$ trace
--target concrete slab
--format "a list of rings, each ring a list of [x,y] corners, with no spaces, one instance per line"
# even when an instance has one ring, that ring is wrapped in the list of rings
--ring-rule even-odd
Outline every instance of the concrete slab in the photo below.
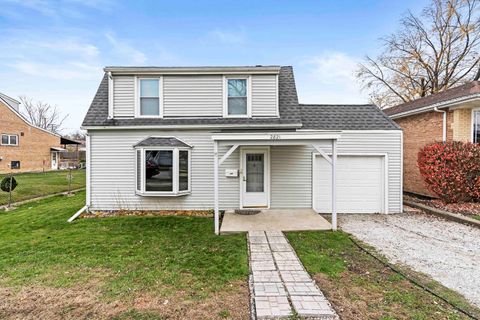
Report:
[[[220,231],[222,234],[254,231],[267,231],[267,236],[269,231],[293,231],[316,230],[331,230],[331,225],[328,221],[311,209],[266,209],[255,215],[241,215],[237,214],[232,211],[227,211],[224,216]],[[253,233],[255,236],[261,233]],[[279,235],[274,233],[270,235]]]

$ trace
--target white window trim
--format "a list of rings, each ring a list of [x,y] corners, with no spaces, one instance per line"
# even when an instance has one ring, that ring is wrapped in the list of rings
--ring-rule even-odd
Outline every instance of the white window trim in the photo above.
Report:
[[[143,77],[135,76],[135,89],[134,87],[135,95],[135,118],[163,118],[164,114],[164,109],[163,86],[163,76],[149,76]],[[141,115],[140,100],[140,80],[159,80],[159,115]]]
[[[474,139],[475,122],[475,118],[474,117],[476,112],[479,112],[480,114],[480,108],[473,108],[471,111],[471,128],[470,141],[473,143],[475,143]],[[476,142],[476,143],[480,143],[480,141]]]
[[[147,146],[143,147],[139,147],[135,148],[135,189],[137,195],[146,196],[162,196],[171,197],[182,196],[186,195],[191,194],[191,148],[185,147],[150,147]],[[145,157],[146,151],[173,151],[173,164],[172,168],[173,174],[173,191],[146,191],[145,188],[146,178],[145,161]],[[188,190],[179,190],[179,151],[188,151]],[[141,173],[140,177],[141,179],[140,190],[137,189],[137,183],[138,175],[137,171],[138,165],[136,152],[141,149]]]
[[[5,146],[18,146],[19,144],[19,135],[15,134],[1,134],[0,139],[0,145]],[[2,142],[3,138],[3,136],[8,136],[8,142],[9,143],[5,144]],[[14,144],[11,143],[11,137],[14,136],[16,137],[16,143]]]
[[[252,118],[252,97],[251,92],[252,94],[251,75],[228,75],[228,76],[224,75],[223,78],[223,118]],[[247,115],[228,115],[228,79],[243,79],[247,81]]]

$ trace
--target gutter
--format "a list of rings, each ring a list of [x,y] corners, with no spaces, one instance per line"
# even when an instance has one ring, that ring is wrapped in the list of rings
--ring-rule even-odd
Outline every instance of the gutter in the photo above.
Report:
[[[411,110],[390,115],[386,115],[392,119],[395,119],[405,117],[412,115],[430,111],[436,107],[440,108],[444,108],[453,107],[459,104],[474,101],[480,99],[480,93],[472,94],[458,98],[448,100],[439,102],[416,109]]]
[[[443,142],[446,142],[447,138],[447,111],[443,110],[439,110],[438,107],[434,107],[433,110],[433,111],[441,113],[443,113],[442,122],[443,122],[442,129],[442,138]]]
[[[114,125],[106,125],[93,126],[91,125],[81,126],[81,130],[138,130],[142,129],[163,130],[170,130],[201,129],[207,130],[216,129],[233,129],[231,128],[239,129],[260,128],[258,129],[266,128],[264,129],[273,128],[282,128],[297,129],[302,127],[302,123],[287,123],[285,124],[226,124],[184,125],[164,125],[160,124],[154,125],[123,125],[118,126]]]

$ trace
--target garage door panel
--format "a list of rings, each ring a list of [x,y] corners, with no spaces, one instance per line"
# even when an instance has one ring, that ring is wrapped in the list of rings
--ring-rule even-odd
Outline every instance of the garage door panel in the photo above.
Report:
[[[339,156],[337,162],[337,211],[340,213],[370,213],[383,212],[384,191],[384,181],[383,157],[371,156]],[[316,159],[314,177],[315,190],[314,201],[315,209],[319,212],[331,212],[331,166],[323,157],[319,156]]]

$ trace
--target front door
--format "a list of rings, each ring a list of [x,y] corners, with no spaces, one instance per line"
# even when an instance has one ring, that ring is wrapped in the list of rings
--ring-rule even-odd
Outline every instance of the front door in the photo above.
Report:
[[[52,152],[51,157],[51,167],[53,170],[57,170],[58,168],[58,152]]]
[[[242,149],[242,206],[243,208],[254,208],[268,207],[269,189],[269,149]]]

